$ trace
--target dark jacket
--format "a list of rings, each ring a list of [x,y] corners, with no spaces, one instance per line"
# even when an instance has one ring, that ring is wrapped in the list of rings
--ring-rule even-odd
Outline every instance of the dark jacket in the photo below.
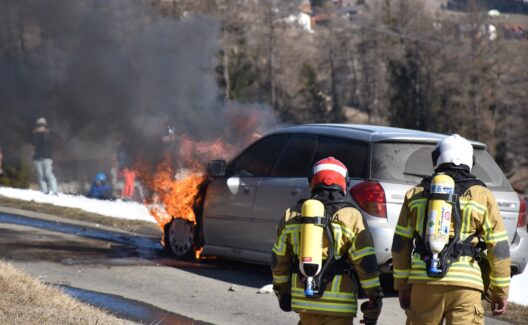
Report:
[[[37,160],[40,159],[52,159],[52,154],[53,140],[49,133],[50,132],[38,132],[34,131],[32,137],[32,143],[34,146],[34,154],[33,159]]]
[[[112,187],[105,183],[92,182],[90,189],[86,196],[90,198],[105,200],[113,200],[115,199],[112,194]]]

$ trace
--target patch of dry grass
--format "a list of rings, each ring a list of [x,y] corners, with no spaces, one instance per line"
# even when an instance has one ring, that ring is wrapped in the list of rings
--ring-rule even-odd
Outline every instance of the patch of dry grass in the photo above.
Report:
[[[507,306],[507,310],[505,314],[501,316],[492,316],[491,309],[491,305],[487,302],[483,300],[483,306],[485,310],[485,316],[490,317],[500,320],[512,323],[513,324],[524,325],[528,325],[528,307],[509,302]]]
[[[80,209],[55,206],[50,204],[40,203],[9,198],[0,196],[0,206],[12,208],[16,208],[31,211],[49,214],[68,219],[91,222],[139,234],[161,238],[162,233],[160,228],[157,224],[149,222],[136,220],[128,220],[104,216],[97,214],[84,211]]]
[[[0,261],[0,324],[7,324],[109,324],[136,324],[129,321],[119,319],[91,306],[81,303],[59,290],[41,283],[37,280],[18,270],[12,265],[4,261]]]

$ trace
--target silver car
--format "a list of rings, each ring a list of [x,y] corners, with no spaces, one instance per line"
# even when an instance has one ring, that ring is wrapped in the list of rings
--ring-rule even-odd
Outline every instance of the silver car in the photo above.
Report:
[[[274,131],[252,144],[229,163],[219,160],[211,162],[208,167],[209,180],[202,195],[203,204],[198,208],[199,212],[197,227],[175,218],[166,229],[166,243],[177,256],[189,256],[195,246],[203,246],[203,254],[261,263],[269,263],[271,250],[275,236],[275,228],[284,211],[298,200],[310,196],[307,178],[311,166],[318,160],[328,156],[336,157],[347,166],[350,178],[349,189],[349,199],[358,205],[369,225],[375,243],[377,259],[381,272],[391,272],[391,246],[394,231],[406,190],[420,182],[423,177],[432,174],[431,153],[436,143],[446,135],[405,129],[366,125],[330,124],[312,124],[289,127]],[[498,203],[509,237],[513,275],[522,272],[527,264],[528,252],[528,235],[526,225],[526,204],[514,191],[499,167],[488,153],[483,143],[471,142],[475,150],[476,164],[471,171],[492,190]]]

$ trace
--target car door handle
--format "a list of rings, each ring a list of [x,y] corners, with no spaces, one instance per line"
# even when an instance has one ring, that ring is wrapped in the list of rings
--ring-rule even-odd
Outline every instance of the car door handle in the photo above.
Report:
[[[301,192],[301,190],[297,188],[295,190],[294,188],[291,192],[291,195],[294,196],[299,195]]]
[[[250,187],[246,186],[244,186],[243,189],[243,193],[247,194],[248,193],[251,191]]]

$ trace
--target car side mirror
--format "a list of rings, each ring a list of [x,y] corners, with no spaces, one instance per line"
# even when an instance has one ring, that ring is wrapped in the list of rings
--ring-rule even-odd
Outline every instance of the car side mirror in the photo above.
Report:
[[[209,162],[207,166],[207,175],[211,178],[217,178],[224,177],[226,173],[226,161],[224,160],[214,160],[210,162]]]

